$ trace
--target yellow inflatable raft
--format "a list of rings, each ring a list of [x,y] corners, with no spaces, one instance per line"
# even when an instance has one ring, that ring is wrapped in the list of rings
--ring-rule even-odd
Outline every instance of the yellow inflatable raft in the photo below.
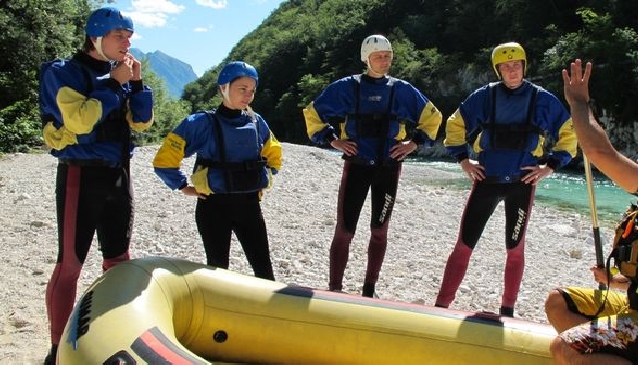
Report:
[[[121,263],[96,280],[79,300],[65,329],[58,352],[58,364],[206,364],[213,361],[254,363],[423,364],[553,364],[548,351],[549,344],[555,333],[550,326],[486,314],[456,311],[330,292],[263,280],[182,260],[154,257]]]

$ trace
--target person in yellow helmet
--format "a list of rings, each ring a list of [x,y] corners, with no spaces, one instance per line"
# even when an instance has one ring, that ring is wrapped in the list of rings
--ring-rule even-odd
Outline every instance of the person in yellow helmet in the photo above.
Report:
[[[570,162],[576,153],[576,142],[570,115],[561,102],[548,91],[526,80],[527,56],[522,46],[515,42],[507,42],[494,47],[491,58],[494,70],[500,81],[488,84],[474,91],[447,120],[445,145],[447,152],[459,162],[461,168],[472,182],[472,188],[462,215],[456,244],[448,258],[440,288],[434,305],[447,308],[452,302],[467,270],[472,252],[481,236],[487,222],[500,202],[504,202],[506,221],[505,231],[507,255],[504,273],[504,290],[501,300],[500,315],[513,317],[524,268],[524,246],[526,229],[533,203],[536,184],[556,170]],[[545,149],[546,137],[556,142],[551,149]]]
[[[595,282],[607,285],[610,290],[570,287],[550,290],[545,303],[545,309],[549,323],[560,333],[550,345],[550,351],[558,364],[627,365],[638,363],[638,279],[636,270],[635,253],[638,230],[628,230],[620,225],[614,241],[615,250],[611,253],[619,272],[615,273],[603,267],[591,267]],[[629,193],[638,195],[638,164],[620,153],[612,146],[605,131],[601,128],[589,106],[590,99],[588,87],[592,69],[592,63],[584,64],[579,58],[570,64],[570,70],[562,70],[565,98],[569,104],[578,141],[583,152],[598,169]],[[627,221],[635,224],[635,216],[630,215]],[[619,254],[625,252],[626,256]]]

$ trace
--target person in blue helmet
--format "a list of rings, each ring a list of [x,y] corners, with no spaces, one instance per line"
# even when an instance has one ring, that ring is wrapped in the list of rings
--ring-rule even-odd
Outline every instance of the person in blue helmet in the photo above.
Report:
[[[309,138],[314,143],[327,144],[343,153],[344,165],[337,201],[337,222],[330,250],[330,269],[329,290],[342,292],[344,272],[348,261],[350,243],[354,237],[361,210],[369,191],[371,198],[371,214],[367,269],[362,288],[362,296],[375,297],[375,288],[386,252],[389,223],[396,197],[402,161],[420,145],[432,145],[442,120],[442,114],[422,93],[408,82],[388,75],[393,59],[393,51],[390,41],[384,36],[376,34],[366,37],[362,42],[360,55],[367,68],[365,73],[342,78],[328,85],[320,95],[303,110]]]
[[[461,218],[458,236],[454,247],[448,258],[435,306],[447,308],[453,300],[467,270],[472,252],[481,236],[487,222],[500,202],[504,201],[505,217],[505,245],[507,253],[504,271],[504,288],[499,311],[502,316],[513,317],[524,270],[525,233],[533,204],[536,184],[561,167],[569,163],[576,153],[576,139],[570,114],[558,98],[546,90],[524,79],[527,63],[526,52],[518,42],[508,42],[499,45],[493,49],[491,59],[493,68],[500,81],[480,87],[464,100],[456,111],[447,119],[445,146],[449,155],[454,157],[472,182],[472,187]]]
[[[198,231],[202,238],[208,265],[228,269],[232,232],[236,236],[256,277],[274,280],[266,225],[260,205],[263,190],[270,187],[282,164],[282,147],[263,118],[252,110],[249,104],[253,101],[258,83],[258,72],[252,65],[241,61],[234,61],[225,65],[219,73],[217,82],[223,102],[214,110],[197,112],[185,118],[165,139],[154,159],[153,164],[156,174],[173,190],[179,190],[185,195],[196,197],[195,219]],[[189,182],[187,177],[180,169],[182,159],[197,155]]]
[[[51,333],[51,350],[45,359],[46,364],[54,363],[60,338],[75,301],[78,278],[96,231],[103,262],[103,271],[128,258],[133,219],[133,199],[129,163],[134,146],[131,142],[131,130],[139,131],[149,128],[153,121],[153,94],[151,89],[143,84],[141,63],[129,53],[130,39],[134,30],[132,19],[115,8],[106,7],[95,10],[88,18],[85,29],[86,36],[82,49],[70,58],[43,64],[40,80],[40,103],[44,141],[58,161],[56,184],[56,196],[59,250],[56,264],[46,289],[46,305]]]

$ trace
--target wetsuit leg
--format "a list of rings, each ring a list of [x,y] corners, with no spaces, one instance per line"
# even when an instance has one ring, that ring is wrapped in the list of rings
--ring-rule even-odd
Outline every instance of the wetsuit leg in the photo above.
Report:
[[[364,282],[364,286],[373,289],[378,279],[386,251],[387,245],[387,234],[390,220],[396,198],[398,182],[401,170],[401,164],[387,165],[379,167],[373,181],[371,188],[371,221],[370,223],[371,235],[368,248],[368,261],[366,275]]]
[[[58,344],[63,331],[74,304],[77,292],[77,283],[81,270],[94,236],[97,218],[103,206],[105,198],[101,177],[91,174],[92,168],[59,164],[57,168],[56,187],[56,206],[58,233],[58,253],[57,262],[46,289],[46,305],[48,318],[50,323],[51,337],[52,344]]]
[[[361,165],[345,161],[339,191],[337,209],[337,222],[333,239],[331,244],[330,255],[330,275],[329,290],[342,290],[342,281],[349,254],[349,246],[355,233],[357,224],[363,204],[367,196],[370,185],[371,168],[368,166]]]
[[[258,195],[254,194],[248,194],[247,198],[235,205],[236,215],[235,227],[234,231],[238,239],[253,270],[256,277],[275,281],[270,254],[266,223],[263,217]]]
[[[506,243],[507,253],[506,264],[504,274],[504,293],[502,297],[502,307],[513,308],[517,299],[523,275],[524,267],[524,256],[525,236],[534,198],[535,186],[530,184],[518,183],[508,185],[505,200],[506,228]]]
[[[471,191],[462,216],[457,241],[453,250],[449,256],[446,265],[440,289],[435,304],[442,307],[448,307],[455,298],[458,289],[463,279],[468,267],[472,252],[482,233],[488,220],[493,213],[500,200],[498,192],[498,184],[487,184],[478,182],[474,184]]]
[[[207,265],[221,268],[228,269],[232,228],[232,219],[229,208],[232,209],[232,205],[227,203],[228,198],[224,195],[213,194],[204,199],[197,199],[195,217],[197,228],[203,242],[207,260]]]
[[[102,269],[105,271],[119,263],[129,259],[129,250],[132,232],[133,218],[133,199],[132,188],[128,172],[121,169],[108,169],[105,178],[113,182],[111,186],[107,187],[108,195],[100,218],[97,222],[97,236],[100,243],[103,259]]]

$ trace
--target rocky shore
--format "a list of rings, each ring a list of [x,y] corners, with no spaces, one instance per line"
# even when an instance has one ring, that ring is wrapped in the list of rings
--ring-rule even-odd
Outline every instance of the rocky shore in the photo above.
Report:
[[[46,283],[54,267],[57,253],[57,235],[54,196],[56,160],[48,154],[12,154],[0,159],[0,194],[3,202],[0,217],[0,247],[6,258],[0,268],[0,364],[40,364],[50,346],[44,299]],[[343,162],[336,153],[313,147],[284,144],[284,164],[272,188],[264,194],[262,206],[269,231],[271,254],[277,281],[325,289],[328,281],[328,252],[335,225],[337,191]],[[455,243],[459,220],[469,189],[451,188],[449,181],[464,177],[459,173],[441,171],[418,165],[404,164],[398,196],[389,231],[389,243],[377,290],[382,299],[433,305],[447,257]],[[566,213],[537,203],[532,213],[526,243],[526,268],[515,316],[531,321],[546,322],[543,307],[546,293],[554,287],[568,285],[594,285],[588,268],[596,263],[589,212]],[[181,258],[205,263],[205,254],[194,223],[194,199],[168,189],[153,172],[152,162],[157,146],[138,148],[132,162],[136,207],[131,256],[136,257],[155,255]],[[457,309],[472,311],[498,311],[502,291],[504,258],[504,212],[501,204],[491,219],[473,255],[468,272],[452,306]],[[366,201],[351,249],[344,282],[346,292],[359,296],[365,271],[370,206]],[[94,243],[81,276],[79,287],[80,293],[101,274],[101,259]],[[233,242],[230,269],[248,275],[252,272],[238,244]],[[601,227],[604,236],[611,236],[611,227]],[[183,171],[189,171],[193,161],[187,160]],[[605,254],[610,249],[606,241]]]

